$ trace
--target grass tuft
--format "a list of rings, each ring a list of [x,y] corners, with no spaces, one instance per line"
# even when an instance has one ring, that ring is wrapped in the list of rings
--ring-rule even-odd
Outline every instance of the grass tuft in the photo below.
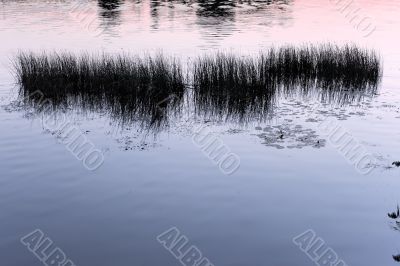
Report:
[[[185,83],[180,64],[173,58],[167,58],[161,55],[142,57],[123,55],[114,55],[103,54],[97,57],[86,54],[76,56],[69,53],[61,53],[37,54],[20,52],[16,58],[15,65],[18,81],[21,86],[21,93],[25,96],[39,89],[56,107],[78,104],[90,110],[105,110],[115,117],[122,117],[126,120],[140,120],[147,124],[152,125],[159,123],[167,116],[172,106],[176,107],[182,99],[185,87]]]
[[[99,56],[84,54],[78,56],[70,53],[38,53],[22,52],[17,55],[14,62],[18,81],[21,88],[21,94],[25,96],[39,89],[54,105],[68,107],[77,103],[87,109],[107,111],[114,117],[121,117],[126,120],[139,120],[148,125],[160,125],[182,102],[187,87],[194,87],[189,99],[193,99],[197,113],[241,120],[259,118],[265,118],[270,111],[278,95],[299,93],[306,96],[318,90],[321,99],[336,102],[351,101],[367,94],[372,95],[376,93],[382,71],[379,57],[374,51],[360,48],[353,45],[340,46],[332,44],[323,45],[287,46],[264,50],[254,57],[246,57],[225,53],[219,53],[199,57],[189,64],[186,80],[180,63],[177,59],[161,55],[142,57],[126,55],[117,55],[103,54]]]
[[[362,49],[352,45],[339,46],[331,44],[311,45],[299,47],[289,46],[278,48],[272,48],[261,52],[257,57],[242,57],[232,54],[220,53],[199,57],[194,63],[193,72],[194,99],[198,111],[212,115],[220,114],[242,119],[255,114],[259,117],[264,117],[271,107],[275,95],[282,93],[291,94],[299,91],[303,94],[308,94],[313,89],[318,89],[323,99],[331,99],[338,101],[354,99],[356,94],[374,93],[380,80],[381,70],[379,57],[374,51]]]

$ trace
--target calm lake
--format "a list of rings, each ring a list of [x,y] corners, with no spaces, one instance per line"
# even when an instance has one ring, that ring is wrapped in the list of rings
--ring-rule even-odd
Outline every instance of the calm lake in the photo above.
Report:
[[[400,200],[400,169],[393,162],[400,161],[400,52],[399,48],[400,0],[260,0],[256,1],[202,0],[197,1],[119,0],[110,1],[28,0],[0,0],[0,265],[11,266],[41,265],[88,266],[152,266],[159,265],[216,266],[363,265],[397,265],[400,259],[400,218],[397,213]],[[145,56],[161,54],[179,59],[185,75],[199,56],[227,53],[248,59],[271,47],[317,45],[326,43],[347,44],[375,51],[380,59],[382,74],[379,84],[369,89],[359,82],[348,88],[341,82],[339,90],[331,89],[327,82],[315,85],[296,84],[297,89],[269,95],[230,97],[200,94],[191,87],[183,94],[147,100],[144,96],[134,113],[124,112],[112,101],[88,97],[60,100],[55,108],[42,113],[36,104],[23,102],[14,67],[18,52],[66,52],[76,54],[120,54]],[[93,154],[86,157],[72,149],[63,130],[67,128],[78,132]],[[166,116],[153,117],[154,108],[169,106],[171,102],[179,102],[179,107],[169,108]],[[62,260],[55,257],[57,247]]]

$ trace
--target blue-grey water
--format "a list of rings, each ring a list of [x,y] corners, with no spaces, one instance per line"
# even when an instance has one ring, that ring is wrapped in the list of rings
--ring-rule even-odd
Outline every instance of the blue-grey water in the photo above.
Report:
[[[395,221],[386,214],[395,211],[400,199],[400,170],[391,163],[400,160],[400,104],[399,1],[360,0],[352,2],[360,17],[377,29],[370,34],[355,25],[333,1],[302,0],[286,1],[147,1],[19,1],[9,0],[0,2],[0,265],[11,266],[40,265],[44,264],[19,239],[39,228],[76,266],[181,265],[180,261],[157,241],[157,236],[174,226],[216,266],[255,265],[314,265],[313,261],[291,239],[311,228],[347,265],[396,265],[393,255],[400,254],[400,235]],[[223,121],[217,117],[194,117],[187,106],[185,116],[174,119],[170,126],[155,133],[147,133],[136,124],[122,124],[104,112],[86,111],[71,105],[63,111],[67,118],[104,156],[104,163],[92,172],[64,145],[56,130],[51,130],[42,123],[45,117],[17,101],[18,89],[12,66],[13,57],[20,51],[69,51],[74,52],[151,54],[160,52],[178,57],[187,63],[195,56],[223,50],[245,55],[256,53],[264,48],[286,44],[322,43],[327,42],[350,43],[376,50],[380,55],[383,66],[383,76],[377,93],[365,95],[349,103],[323,102],[317,94],[283,96],[275,104],[271,116],[265,121],[252,120],[245,124],[233,120]],[[332,119],[374,158],[373,162],[358,170],[317,126],[326,118]],[[217,164],[207,157],[193,139],[193,133],[199,126],[214,133],[240,160],[240,167],[230,175],[224,174]]]

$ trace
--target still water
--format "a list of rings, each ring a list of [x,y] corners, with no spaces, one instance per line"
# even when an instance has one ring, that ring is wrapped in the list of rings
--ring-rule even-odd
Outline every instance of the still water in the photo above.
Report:
[[[157,236],[175,226],[188,240],[187,248],[194,244],[214,266],[253,265],[314,265],[313,260],[292,242],[293,238],[311,228],[346,265],[397,265],[393,255],[400,254],[400,234],[395,220],[386,214],[395,211],[399,200],[400,170],[391,163],[400,160],[400,95],[400,54],[398,47],[400,1],[357,0],[351,3],[351,16],[343,10],[344,3],[326,0],[262,1],[84,1],[0,1],[0,249],[0,265],[15,266],[44,264],[20,242],[20,238],[39,228],[75,265],[180,265],[180,261],[157,240]],[[379,89],[350,97],[318,91],[278,96],[267,119],[254,119],[255,114],[245,121],[208,112],[198,113],[186,94],[184,113],[174,117],[166,127],[148,130],[139,123],[122,121],[108,112],[70,104],[56,115],[64,114],[72,127],[76,127],[104,156],[104,163],[92,172],[63,143],[58,131],[42,123],[47,118],[17,101],[18,89],[12,68],[13,57],[20,51],[66,51],[70,52],[152,54],[161,52],[189,62],[197,56],[222,51],[243,55],[253,55],[265,48],[287,44],[321,43],[325,42],[350,43],[377,51],[382,59],[383,74]],[[373,163],[360,169],[350,162],[318,125],[327,118],[332,119],[374,158]],[[203,132],[212,132],[240,161],[239,167],[227,175],[218,163],[210,159],[193,136],[199,126]]]

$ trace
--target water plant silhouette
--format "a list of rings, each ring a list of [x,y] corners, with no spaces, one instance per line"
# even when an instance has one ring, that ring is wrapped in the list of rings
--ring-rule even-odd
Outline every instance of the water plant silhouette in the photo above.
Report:
[[[38,89],[52,102],[54,108],[73,106],[79,106],[89,110],[98,111],[107,111],[112,117],[121,118],[126,121],[140,121],[149,126],[160,126],[168,116],[168,112],[178,107],[184,92],[184,80],[180,64],[174,58],[167,58],[161,55],[142,57],[123,55],[114,56],[103,54],[97,57],[86,54],[77,56],[67,53],[53,53],[47,54],[19,53],[15,61],[16,73],[21,90],[20,94],[34,103],[35,99],[25,97]],[[168,97],[171,101],[165,101]]]
[[[201,56],[191,61],[185,73],[178,59],[160,54],[142,57],[125,54],[115,55],[106,54],[94,55],[85,54],[79,55],[68,53],[40,53],[20,52],[14,62],[17,80],[20,85],[22,97],[36,90],[42,91],[45,96],[52,100],[53,105],[59,107],[78,106],[95,111],[107,111],[112,117],[126,121],[139,121],[147,126],[159,126],[168,124],[168,117],[180,109],[185,95],[193,102],[196,114],[234,120],[241,123],[256,119],[264,119],[268,116],[279,96],[297,94],[307,97],[317,93],[322,100],[344,104],[361,98],[365,95],[374,95],[377,90],[382,70],[379,56],[372,50],[362,49],[352,45],[338,46],[330,43],[320,45],[286,46],[264,50],[256,56],[241,56],[233,54],[223,53]]]
[[[339,102],[350,101],[365,94],[375,94],[380,79],[381,73],[380,59],[374,51],[363,49],[351,45],[339,46],[332,44],[323,44],[325,45],[287,46],[279,48],[273,48],[261,52],[257,57],[244,57],[233,54],[221,53],[199,57],[194,63],[193,77],[194,99],[200,112],[215,115],[226,113],[232,116],[242,119],[251,114],[257,117],[264,117],[270,108],[276,94],[291,94],[299,92],[304,95],[315,92],[317,88],[322,98]]]

